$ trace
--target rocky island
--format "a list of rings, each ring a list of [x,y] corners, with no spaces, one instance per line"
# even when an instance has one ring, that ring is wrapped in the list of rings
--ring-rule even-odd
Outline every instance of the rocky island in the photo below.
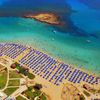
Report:
[[[61,25],[62,24],[60,20],[60,17],[55,14],[51,13],[38,13],[40,14],[35,14],[31,15],[33,14],[24,16],[26,18],[30,18],[35,19],[41,22],[47,23],[48,24],[57,25]]]

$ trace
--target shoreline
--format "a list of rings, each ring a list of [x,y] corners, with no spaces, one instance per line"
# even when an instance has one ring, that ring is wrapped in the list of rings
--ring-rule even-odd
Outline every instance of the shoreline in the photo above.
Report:
[[[75,70],[76,69],[77,69],[86,73],[90,75],[90,74],[96,77],[99,77],[100,75],[99,73],[95,73],[95,72],[89,70],[88,72],[85,68],[80,68],[77,66],[73,64],[68,64],[70,63],[66,62],[59,58],[54,56],[52,57],[52,55],[51,55],[47,52],[43,51],[43,49],[41,49],[35,46],[34,48],[33,45],[27,44],[25,44],[19,41],[18,43],[14,42],[13,43],[25,46],[29,48],[31,48],[41,52],[47,55],[56,60],[57,61],[59,61],[61,63],[62,62],[70,66],[73,66]],[[2,45],[3,42],[0,42]],[[12,43],[12,42],[9,42],[9,43],[13,44]],[[4,43],[8,43],[8,42],[4,42]]]
[[[44,51],[42,50],[44,49],[39,50],[38,47],[34,47],[31,45],[25,45],[30,47],[33,48],[37,49],[35,50],[42,52],[47,55],[54,59],[60,61],[58,62],[62,62],[69,65],[74,67],[75,68],[80,70],[89,74],[93,74],[91,75],[96,74],[94,75],[98,77],[99,76],[100,76],[99,74],[95,73],[91,72],[93,71],[88,71],[84,68],[80,68],[77,66],[73,64],[70,64],[64,61],[59,58],[55,57],[53,57],[48,53]]]

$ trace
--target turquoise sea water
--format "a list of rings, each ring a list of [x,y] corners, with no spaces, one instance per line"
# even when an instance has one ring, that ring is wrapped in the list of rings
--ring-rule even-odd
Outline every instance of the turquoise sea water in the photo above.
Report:
[[[70,1],[72,0],[67,0],[67,3],[76,11],[72,13],[70,17],[71,21],[79,28],[86,31],[87,36],[76,36],[71,34],[70,31],[64,33],[64,32],[57,30],[56,29],[56,28],[44,23],[39,22],[32,19],[27,19],[19,17],[0,17],[0,42],[12,42],[26,44],[34,47],[38,49],[47,53],[55,58],[58,58],[66,63],[74,65],[76,67],[80,67],[86,70],[87,70],[100,74],[100,14],[98,10],[92,9],[91,9],[87,6],[77,0],[75,0],[76,2],[74,3]]]

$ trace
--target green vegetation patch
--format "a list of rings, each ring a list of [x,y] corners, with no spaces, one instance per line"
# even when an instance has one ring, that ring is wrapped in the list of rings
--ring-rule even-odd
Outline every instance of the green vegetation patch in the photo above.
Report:
[[[9,96],[10,95],[18,89],[17,87],[15,88],[8,88],[5,90],[3,91]]]
[[[98,91],[95,89],[91,89],[90,92],[95,93]]]
[[[17,96],[19,97],[16,97],[16,100],[27,100],[21,96]]]
[[[41,92],[42,91],[36,91],[34,92],[27,90],[25,93],[27,97],[28,98],[32,100],[34,100],[35,97],[40,96]]]
[[[17,66],[16,68],[20,71],[18,72],[26,76],[28,75],[28,70],[27,70],[22,67],[18,65]]]
[[[0,89],[3,89],[5,87],[7,80],[7,70],[8,69],[4,70],[1,72],[0,73]]]
[[[33,74],[28,72],[27,75],[29,79],[34,79],[35,78],[35,74],[34,76]]]
[[[16,67],[19,71],[20,70],[22,69],[18,63],[16,66]]]
[[[85,100],[85,97],[82,95],[80,95],[80,100]]]
[[[36,97],[41,95],[41,91],[36,90],[36,91],[33,92],[34,97]]]
[[[36,98],[34,97],[39,97],[40,99],[38,100],[47,100],[45,94],[41,94],[43,93],[39,90],[37,90],[33,91],[33,87],[29,87],[28,90],[27,90],[24,92],[28,99],[33,100]]]
[[[22,75],[16,71],[10,71],[9,77],[12,78],[22,78]]]
[[[43,94],[40,96],[40,100],[47,100],[46,96]]]
[[[100,93],[100,90],[98,90],[98,93]]]
[[[17,80],[9,80],[8,86],[19,86],[20,84],[20,80],[19,79]]]
[[[21,64],[16,63],[16,68],[19,72],[20,73],[26,76],[28,76],[29,79],[34,79],[35,78],[35,74],[34,76],[33,74],[29,72],[28,68],[26,68],[22,66],[19,65]]]
[[[83,93],[88,97],[91,95],[86,91],[84,89]]]

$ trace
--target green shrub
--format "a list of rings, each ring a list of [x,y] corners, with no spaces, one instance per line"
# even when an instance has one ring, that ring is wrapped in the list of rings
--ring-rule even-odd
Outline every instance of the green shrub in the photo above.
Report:
[[[85,100],[85,97],[82,95],[80,95],[80,100]]]
[[[89,97],[90,95],[87,91],[83,91],[84,94]]]
[[[27,75],[29,79],[34,79],[35,78],[35,74],[34,76],[33,74],[28,72]]]

